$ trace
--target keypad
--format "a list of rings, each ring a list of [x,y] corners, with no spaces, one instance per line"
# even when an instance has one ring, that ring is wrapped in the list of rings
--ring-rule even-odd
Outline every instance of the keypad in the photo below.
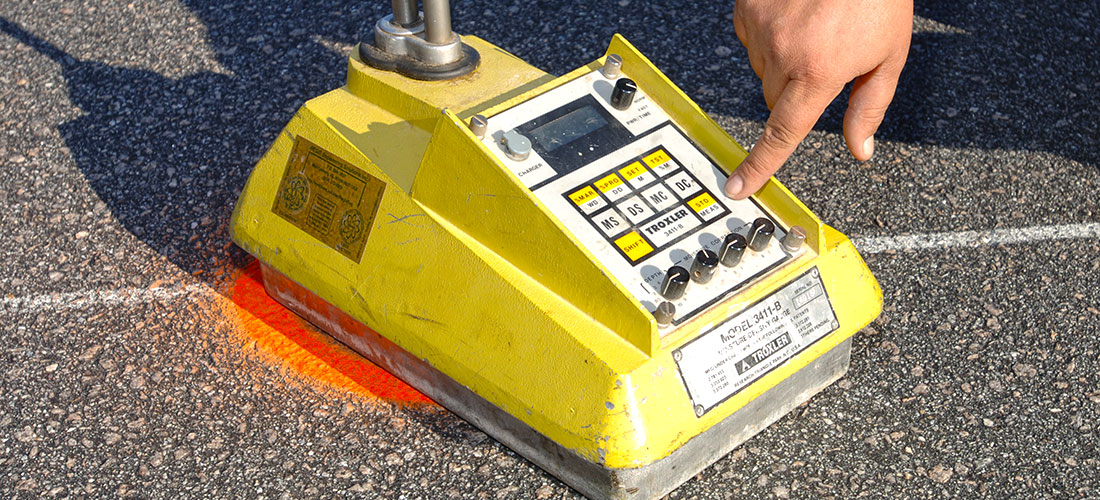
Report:
[[[718,196],[708,190],[663,147],[658,147],[566,192],[565,196],[572,204],[630,263],[637,265],[647,257],[668,248],[710,222],[731,213]]]

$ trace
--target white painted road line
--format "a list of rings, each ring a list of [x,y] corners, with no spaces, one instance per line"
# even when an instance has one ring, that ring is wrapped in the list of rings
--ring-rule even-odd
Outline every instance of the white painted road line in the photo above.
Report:
[[[852,241],[860,252],[865,255],[882,253],[890,250],[909,251],[950,248],[987,246],[1080,238],[1100,239],[1100,222],[1080,224],[972,231],[922,234],[880,237],[853,237]],[[54,311],[79,308],[91,305],[136,305],[159,301],[167,301],[187,296],[203,294],[215,294],[213,289],[205,285],[193,284],[146,289],[133,287],[110,290],[94,290],[33,295],[18,297],[0,297],[0,310],[27,312]]]
[[[135,305],[161,301],[169,301],[180,297],[211,292],[210,286],[193,284],[152,288],[139,288],[133,287],[110,290],[93,290],[0,298],[0,309],[30,312],[45,310],[54,311],[79,308],[91,305]]]
[[[877,254],[891,250],[902,251],[910,251],[947,248],[989,246],[1065,239],[1086,238],[1100,238],[1100,223],[1083,223],[1066,225],[1000,229],[977,231],[952,232],[880,237],[860,237],[852,238],[853,243],[862,254]]]

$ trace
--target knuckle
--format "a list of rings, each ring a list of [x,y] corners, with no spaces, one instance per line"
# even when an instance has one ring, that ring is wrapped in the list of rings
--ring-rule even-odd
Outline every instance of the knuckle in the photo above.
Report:
[[[801,137],[789,126],[785,123],[779,120],[769,120],[764,129],[761,142],[779,147],[788,148],[795,147],[801,141]]]
[[[831,62],[820,58],[812,57],[806,59],[797,67],[791,70],[791,76],[792,80],[799,80],[815,87],[822,88],[831,87],[836,79],[834,66]]]
[[[748,183],[752,184],[760,180],[770,177],[775,170],[766,165],[762,159],[758,157],[752,157],[741,163],[736,170],[742,174]]]
[[[862,105],[855,108],[853,110],[858,119],[866,121],[881,121],[885,116],[887,109],[887,105],[879,104],[874,104],[872,105]]]

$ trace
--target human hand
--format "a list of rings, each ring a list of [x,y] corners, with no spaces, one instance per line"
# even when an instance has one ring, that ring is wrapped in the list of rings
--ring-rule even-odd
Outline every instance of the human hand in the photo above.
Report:
[[[862,162],[871,158],[874,147],[874,135],[892,99],[907,56],[912,32],[913,0],[736,0],[733,19],[738,37],[747,49],[752,68],[762,81],[764,97],[771,112],[762,134],[749,154],[727,181],[724,191],[733,199],[743,199],[755,193],[782,165],[811,130],[829,103],[838,96],[848,82],[854,80],[843,124],[845,140],[853,156]]]

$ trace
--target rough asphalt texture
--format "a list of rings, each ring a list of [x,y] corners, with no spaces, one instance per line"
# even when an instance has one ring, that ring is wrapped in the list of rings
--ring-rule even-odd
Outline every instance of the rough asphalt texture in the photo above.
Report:
[[[220,292],[228,286],[221,270],[246,263],[246,256],[228,244],[226,220],[252,166],[302,101],[343,84],[346,53],[389,2],[192,0],[135,3],[45,0],[8,0],[0,4],[0,260],[0,294],[8,299],[137,287],[200,285]],[[10,301],[0,310],[0,490],[10,497],[181,497],[574,498],[576,493],[443,409],[406,407],[285,381],[286,374],[237,343],[216,308],[204,307],[201,296],[138,302],[82,301],[67,306]],[[893,497],[1100,498],[1100,244],[1092,238],[1056,242],[882,253],[866,257],[886,293],[884,315],[856,336],[849,375],[672,493],[671,498],[806,498]],[[845,152],[840,129],[842,97],[778,177],[824,219],[852,237],[1100,222],[1100,103],[1100,2],[920,2],[909,65],[871,161],[860,165]],[[555,1],[454,1],[456,31],[478,35],[557,75],[599,56],[613,33],[623,33],[743,144],[752,144],[767,114],[757,81],[733,32],[727,2],[601,2],[597,6]]]

